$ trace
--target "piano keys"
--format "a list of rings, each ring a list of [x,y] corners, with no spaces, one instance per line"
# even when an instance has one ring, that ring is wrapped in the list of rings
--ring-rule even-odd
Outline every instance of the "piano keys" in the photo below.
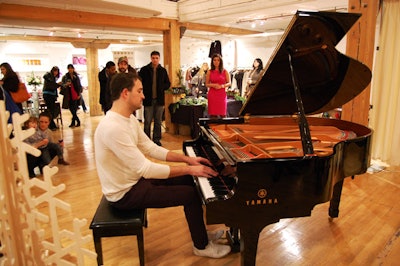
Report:
[[[224,173],[224,168],[227,167],[226,163],[221,161],[224,159],[217,149],[213,146],[202,144],[204,145],[200,145],[186,146],[185,152],[188,156],[192,157],[196,157],[200,156],[209,159],[213,164],[216,169],[220,174],[219,176],[212,178],[208,178],[199,176],[193,177],[195,178],[195,182],[198,186],[202,195],[203,203],[207,204],[213,201],[220,200],[225,200],[234,195],[234,188],[237,182],[237,178],[229,175],[232,173]]]
[[[197,186],[206,208],[206,224],[224,224],[241,233],[232,234],[231,244],[240,243],[241,265],[248,266],[255,265],[259,233],[266,226],[285,218],[310,216],[315,205],[330,201],[329,217],[338,217],[343,178],[365,173],[370,163],[370,151],[372,131],[368,127],[347,121],[310,116],[340,107],[364,90],[371,80],[371,71],[363,64],[338,52],[334,47],[358,19],[360,14],[329,12],[317,12],[297,11],[251,93],[240,111],[240,117],[215,120],[199,119],[201,132],[198,138],[183,143],[183,151],[190,156],[203,156],[209,159],[220,174],[217,180],[194,177]]]

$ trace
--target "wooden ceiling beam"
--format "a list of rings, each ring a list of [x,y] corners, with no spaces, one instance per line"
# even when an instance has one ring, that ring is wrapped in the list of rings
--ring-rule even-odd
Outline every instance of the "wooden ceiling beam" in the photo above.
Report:
[[[137,44],[141,45],[154,44],[161,44],[162,40],[158,41],[154,40],[155,41],[143,41],[141,42],[137,40],[131,40],[109,39],[102,39],[80,38],[61,37],[53,36],[30,36],[15,35],[11,36],[0,36],[0,40],[9,41],[7,40],[20,41],[30,41],[53,42],[63,42],[78,43],[82,43],[87,44],[85,43],[100,44],[98,45],[105,44]]]
[[[244,29],[228,27],[215,25],[205,24],[186,22],[184,23],[179,23],[180,26],[186,27],[186,29],[197,31],[214,32],[215,34],[215,32],[223,34],[239,35],[243,35],[258,34],[263,32],[257,31]]]
[[[103,14],[72,10],[41,7],[0,3],[0,21],[4,19],[17,20],[29,22],[48,22],[50,26],[56,24],[73,25],[78,28],[83,26],[88,27],[111,27],[125,29],[143,29],[158,32],[169,30],[170,19],[154,18],[140,18],[107,14]]]
[[[8,20],[13,21],[25,21],[29,26],[29,23],[47,23],[52,26],[57,26],[62,25],[65,27],[68,25],[79,28],[85,27],[86,28],[109,28],[145,30],[158,33],[170,30],[170,25],[174,20],[162,18],[141,18],[108,14],[95,13],[66,9],[61,9],[41,7],[13,4],[0,3],[0,22],[6,24]],[[261,32],[257,31],[213,25],[187,22],[178,24],[190,30],[225,34],[240,35],[256,34]]]

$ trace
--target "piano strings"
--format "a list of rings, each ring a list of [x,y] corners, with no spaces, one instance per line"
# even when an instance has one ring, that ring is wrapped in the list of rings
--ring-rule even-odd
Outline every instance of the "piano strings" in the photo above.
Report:
[[[223,146],[229,150],[239,159],[266,158],[291,157],[304,156],[303,152],[300,133],[297,125],[241,125],[216,125],[212,126],[212,130],[217,134]],[[353,131],[343,130],[333,126],[310,126],[311,138],[316,156],[328,156],[333,153],[335,144],[341,141],[357,137]]]

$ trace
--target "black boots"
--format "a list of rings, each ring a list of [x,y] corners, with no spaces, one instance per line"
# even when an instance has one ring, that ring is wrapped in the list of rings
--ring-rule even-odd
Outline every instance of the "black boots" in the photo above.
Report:
[[[80,127],[80,120],[75,119],[74,118],[69,126],[70,128],[75,127]]]

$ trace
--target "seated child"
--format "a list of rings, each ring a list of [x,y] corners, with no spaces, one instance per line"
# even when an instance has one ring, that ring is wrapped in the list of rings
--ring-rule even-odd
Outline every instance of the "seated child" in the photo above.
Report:
[[[27,161],[28,167],[29,177],[35,177],[34,168],[40,165],[40,157],[36,157],[30,154],[27,154]],[[39,139],[39,135],[36,134],[36,132],[28,138],[24,140],[24,142],[31,145],[36,148],[38,148],[43,145],[45,145],[48,143],[48,139]],[[36,117],[32,116],[24,123],[24,129],[33,128],[37,131],[38,120]]]
[[[47,112],[43,112],[39,114],[39,126],[37,130],[35,135],[38,135],[40,140],[47,139],[48,143],[44,145],[38,146],[42,153],[41,159],[45,165],[49,164],[54,156],[57,155],[58,157],[58,164],[65,165],[69,165],[69,163],[64,160],[63,151],[64,143],[62,142],[57,143],[53,142],[51,129],[50,131],[49,126],[51,119],[51,115]]]
[[[58,155],[58,164],[69,165],[69,163],[64,160],[63,153],[63,142],[58,143],[52,142],[52,133],[49,128],[51,116],[48,112],[44,112],[39,115],[39,127],[37,128],[38,121],[36,117],[30,117],[25,123],[25,128],[34,128],[37,130],[33,135],[23,141],[25,142],[40,150],[41,150],[41,156],[37,158],[29,154],[27,156],[29,174],[30,178],[35,176],[33,169],[38,165],[41,170],[44,166],[49,164],[54,156]]]

